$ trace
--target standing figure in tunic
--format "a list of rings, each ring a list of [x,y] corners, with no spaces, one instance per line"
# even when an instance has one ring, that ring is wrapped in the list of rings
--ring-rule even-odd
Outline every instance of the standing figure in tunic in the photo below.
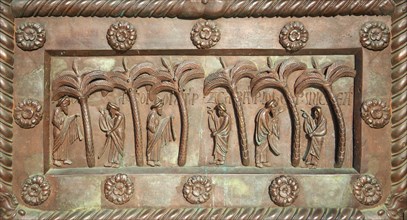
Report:
[[[173,116],[165,117],[163,113],[163,107],[164,103],[162,99],[158,98],[150,108],[151,110],[147,118],[147,164],[152,167],[161,165],[160,160],[160,156],[161,148],[165,147],[169,142],[177,140],[173,126]]]
[[[109,148],[108,161],[103,166],[108,167],[118,168],[120,163],[120,158],[123,158],[124,152],[125,128],[125,116],[120,110],[119,106],[110,102],[108,102],[107,106],[105,111],[104,109],[100,110],[101,115],[99,119],[99,124],[100,128],[106,135],[106,140],[102,151],[98,158],[99,159],[102,157],[107,148]]]
[[[311,118],[304,110],[302,116],[304,119],[304,129],[306,136],[308,140],[308,144],[306,152],[303,159],[308,167],[312,168],[316,168],[320,159],[321,152],[324,142],[324,138],[327,132],[327,122],[325,117],[323,116],[322,111],[320,106],[316,106],[311,109]]]
[[[69,159],[68,152],[68,146],[73,144],[78,138],[81,142],[83,139],[83,135],[79,125],[78,120],[79,114],[71,115],[68,114],[68,107],[70,104],[70,99],[66,96],[59,100],[54,111],[52,122],[53,128],[53,137],[54,139],[52,155],[53,157],[53,165],[60,167],[64,164],[69,165],[73,162]]]
[[[214,146],[213,153],[214,159],[213,163],[217,165],[222,165],[225,163],[226,155],[228,151],[229,137],[231,126],[230,115],[227,113],[226,106],[222,103],[216,105],[214,109],[216,112],[216,117],[212,109],[208,110],[209,117],[208,119],[209,127],[211,131],[211,135],[214,140]]]
[[[272,153],[277,156],[281,154],[277,149],[277,142],[280,138],[280,134],[279,121],[277,117],[281,111],[277,108],[277,101],[273,99],[266,102],[264,108],[260,109],[256,116],[255,121],[255,127],[254,140],[256,148],[255,153],[255,158],[256,166],[260,168],[266,166],[270,166],[267,156],[267,149],[269,148]]]

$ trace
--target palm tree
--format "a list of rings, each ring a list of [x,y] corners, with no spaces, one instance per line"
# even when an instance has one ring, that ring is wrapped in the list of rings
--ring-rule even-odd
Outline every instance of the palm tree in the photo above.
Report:
[[[264,89],[268,88],[272,88],[276,89],[281,92],[284,96],[289,107],[290,114],[292,119],[292,143],[291,162],[294,167],[298,166],[300,161],[300,122],[298,113],[296,108],[296,104],[293,96],[289,90],[287,83],[288,76],[296,71],[302,70],[306,70],[306,64],[294,59],[288,59],[278,63],[274,68],[270,57],[267,57],[267,63],[268,67],[264,70],[263,70],[253,78],[250,85],[251,93],[253,97],[259,92]]]
[[[316,61],[312,58],[313,69],[306,70],[302,75],[300,75],[297,79],[294,86],[295,90],[295,95],[297,96],[302,93],[305,88],[312,87],[320,89],[324,93],[326,97],[329,101],[334,113],[333,116],[337,123],[334,123],[335,126],[336,140],[335,167],[342,167],[345,155],[346,134],[346,130],[344,120],[341,109],[332,90],[332,84],[340,78],[345,77],[355,77],[356,71],[341,62],[336,62],[323,65],[320,68]]]
[[[86,157],[87,161],[88,167],[95,167],[95,158],[94,153],[93,138],[91,126],[91,121],[88,104],[88,99],[90,95],[98,91],[113,91],[113,85],[109,82],[105,72],[98,70],[88,72],[81,74],[79,72],[75,61],[74,60],[72,68],[75,74],[64,74],[54,79],[52,87],[54,101],[58,100],[63,97],[66,96],[77,99],[79,102],[81,108],[82,118],[85,136]]]
[[[135,65],[129,69],[127,67],[126,59],[122,59],[122,63],[124,71],[117,71],[109,72],[108,76],[114,88],[117,88],[124,91],[127,95],[130,101],[131,109],[133,118],[134,138],[135,146],[136,162],[139,167],[144,165],[143,149],[142,136],[142,128],[136,96],[135,90],[139,89],[146,86],[150,87],[161,82],[158,79],[152,76],[157,74],[158,70],[153,64],[148,62],[142,63]]]
[[[204,71],[202,67],[197,63],[192,61],[184,61],[178,64],[172,65],[169,60],[165,58],[161,58],[161,61],[165,69],[160,71],[155,76],[160,82],[155,84],[149,89],[149,99],[153,101],[160,92],[170,92],[175,95],[178,103],[181,119],[181,133],[179,149],[178,160],[178,166],[184,166],[186,162],[187,149],[188,133],[188,114],[184,97],[184,89],[187,83],[195,79],[204,78]]]
[[[237,125],[239,140],[240,151],[242,164],[245,166],[249,166],[249,156],[247,139],[246,128],[244,117],[243,109],[240,101],[238,95],[237,88],[237,84],[240,80],[244,78],[248,78],[252,79],[255,77],[255,73],[258,71],[256,66],[253,62],[249,61],[241,61],[237,63],[231,67],[227,67],[221,58],[219,58],[223,68],[214,73],[210,74],[204,81],[204,95],[208,95],[213,89],[218,88],[224,88],[228,92],[231,97],[232,102],[235,114],[237,121]]]

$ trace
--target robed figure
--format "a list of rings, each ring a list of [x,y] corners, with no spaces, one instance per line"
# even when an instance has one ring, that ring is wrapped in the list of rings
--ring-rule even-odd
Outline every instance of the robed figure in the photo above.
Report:
[[[153,105],[150,108],[151,110],[147,118],[147,164],[150,166],[159,166],[161,165],[160,161],[160,157],[161,149],[165,146],[170,142],[176,140],[175,132],[173,126],[173,116],[164,117],[163,110],[162,108],[164,104],[163,99],[157,98]]]
[[[321,153],[322,148],[324,144],[324,139],[327,132],[327,122],[325,118],[322,113],[321,107],[316,106],[311,109],[311,118],[304,110],[302,116],[304,119],[304,129],[306,136],[308,140],[308,144],[307,149],[303,158],[307,166],[313,168],[317,167],[320,159]]]
[[[83,135],[79,125],[78,119],[79,115],[78,114],[72,115],[68,115],[68,107],[70,104],[70,99],[66,96],[59,100],[56,106],[52,120],[53,130],[53,136],[54,140],[52,153],[53,159],[53,164],[59,167],[64,164],[69,165],[73,162],[69,159],[68,152],[68,146],[72,145],[76,140],[83,141]]]
[[[214,146],[213,153],[214,159],[213,163],[217,165],[221,165],[225,163],[226,155],[228,151],[229,137],[231,126],[230,116],[227,112],[226,107],[223,103],[220,103],[215,106],[214,110],[216,111],[216,116],[212,109],[208,110],[209,117],[208,119],[209,127],[211,131],[211,135],[214,139]]]
[[[268,149],[276,156],[280,155],[280,153],[277,149],[277,142],[280,137],[280,132],[279,121],[277,117],[280,112],[277,106],[276,100],[270,100],[265,103],[265,107],[259,110],[256,116],[255,121],[255,127],[254,140],[256,148],[255,151],[255,158],[256,166],[259,167],[270,166],[269,162],[267,157]]]
[[[125,128],[125,116],[120,110],[119,106],[110,102],[107,105],[106,110],[100,110],[101,115],[99,119],[99,125],[101,130],[106,133],[106,138],[105,143],[101,152],[97,159],[100,159],[108,147],[109,150],[108,161],[103,166],[108,167],[118,168],[120,163],[120,158],[123,158],[124,152]]]

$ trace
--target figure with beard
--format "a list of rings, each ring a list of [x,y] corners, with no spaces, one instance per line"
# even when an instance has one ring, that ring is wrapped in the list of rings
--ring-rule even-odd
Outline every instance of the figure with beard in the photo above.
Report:
[[[163,107],[164,103],[162,99],[157,98],[154,103],[150,108],[151,110],[147,118],[147,164],[150,166],[161,166],[160,160],[160,156],[161,148],[165,147],[169,142],[177,140],[173,126],[173,116],[165,117],[163,113]]]
[[[55,108],[52,122],[53,126],[53,135],[54,139],[52,155],[53,157],[53,164],[59,167],[64,164],[69,165],[73,163],[68,156],[68,146],[73,144],[78,139],[82,142],[83,135],[78,122],[78,117],[81,117],[77,114],[73,115],[68,115],[68,107],[70,104],[70,99],[66,96],[59,100]]]
[[[324,142],[324,138],[327,132],[327,122],[325,117],[323,116],[321,106],[314,106],[311,110],[311,117],[303,110],[302,116],[304,119],[304,129],[306,136],[308,140],[308,144],[306,152],[303,159],[308,167],[312,168],[316,168],[320,159],[321,152]]]
[[[124,114],[120,112],[120,108],[116,105],[110,102],[107,105],[106,110],[100,110],[101,115],[99,119],[99,125],[101,130],[106,133],[106,140],[102,151],[98,158],[99,160],[107,148],[109,148],[108,162],[104,164],[105,167],[109,167],[118,168],[120,160],[123,156],[125,135],[125,118]]]
[[[226,155],[228,151],[230,129],[231,129],[230,115],[227,113],[226,106],[222,103],[216,105],[214,109],[216,112],[216,117],[212,109],[208,110],[209,117],[208,119],[209,127],[211,131],[211,135],[214,139],[214,146],[213,153],[214,159],[213,163],[217,165],[222,165],[225,163]]]
[[[256,116],[255,121],[255,125],[254,142],[256,147],[255,150],[255,158],[256,166],[260,168],[266,166],[270,166],[267,157],[267,149],[269,148],[272,153],[277,156],[281,154],[277,149],[277,142],[280,137],[280,132],[279,121],[277,117],[280,112],[277,108],[277,101],[273,99],[266,102],[264,108],[260,109]]]

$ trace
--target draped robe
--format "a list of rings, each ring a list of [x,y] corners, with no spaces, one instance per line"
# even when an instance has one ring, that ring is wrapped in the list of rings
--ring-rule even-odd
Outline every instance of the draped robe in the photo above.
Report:
[[[159,115],[155,110],[151,110],[147,118],[147,160],[150,161],[159,162],[160,158],[160,154],[161,148],[168,144],[170,142],[175,140],[175,134],[173,128],[172,121],[171,117],[164,117]]]
[[[267,163],[267,152],[266,150],[268,146],[274,155],[278,156],[280,154],[277,149],[277,143],[276,143],[279,138],[280,133],[278,123],[278,118],[272,118],[269,113],[268,109],[262,108],[257,114],[255,120],[255,135],[254,139],[256,147],[256,164]]]
[[[52,122],[53,126],[53,133],[54,141],[52,154],[54,160],[64,161],[68,159],[68,151],[67,146],[73,144],[77,139],[81,140],[83,139],[83,135],[81,130],[76,116],[75,115],[67,116],[59,106],[55,110]]]
[[[123,113],[119,112],[113,118],[106,111],[99,119],[99,125],[102,131],[107,132],[111,132],[109,136],[108,135],[105,142],[104,149],[109,146],[108,162],[119,164],[119,155],[123,157],[125,134],[125,117]]]

